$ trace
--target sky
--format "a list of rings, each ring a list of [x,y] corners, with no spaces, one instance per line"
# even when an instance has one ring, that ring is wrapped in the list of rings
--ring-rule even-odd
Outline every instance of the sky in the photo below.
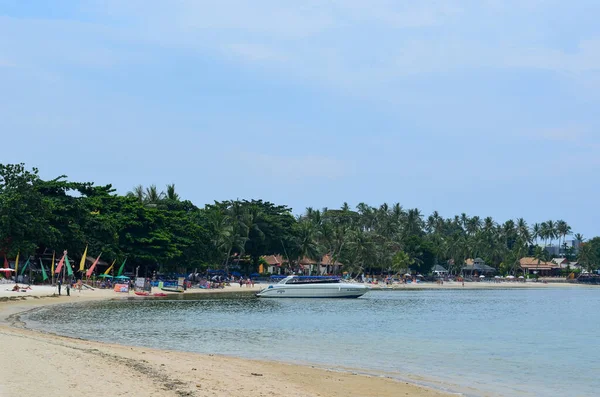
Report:
[[[44,179],[66,174],[72,180],[111,184],[122,194],[139,185],[174,183],[180,195],[200,206],[215,200],[259,198],[292,207],[297,214],[309,206],[335,208],[343,205],[399,203],[405,208],[419,208],[426,215],[436,210],[448,218],[461,213],[494,217],[498,222],[523,217],[530,223],[563,219],[586,237],[600,235],[600,111],[600,2],[594,0],[567,2],[560,0],[313,0],[293,1],[271,0],[171,0],[64,0],[44,1],[0,0],[0,163],[21,163],[39,168]]]

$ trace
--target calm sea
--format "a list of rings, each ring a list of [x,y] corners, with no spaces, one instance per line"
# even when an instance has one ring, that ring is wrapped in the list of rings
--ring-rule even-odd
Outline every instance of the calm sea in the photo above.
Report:
[[[29,326],[57,333],[103,341],[167,349],[314,364],[325,366],[361,369],[365,372],[416,380],[421,383],[474,395],[600,396],[600,288],[550,289],[463,290],[373,291],[356,300],[258,299],[250,295],[191,296],[176,300],[129,300],[49,307],[28,314],[25,319]]]

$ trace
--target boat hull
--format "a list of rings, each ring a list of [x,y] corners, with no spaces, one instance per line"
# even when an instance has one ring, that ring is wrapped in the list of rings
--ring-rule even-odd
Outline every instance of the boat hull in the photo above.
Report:
[[[368,291],[368,287],[362,285],[346,284],[330,284],[332,285],[321,284],[309,285],[311,284],[297,285],[278,285],[276,284],[262,290],[256,295],[261,298],[357,298],[363,295]]]

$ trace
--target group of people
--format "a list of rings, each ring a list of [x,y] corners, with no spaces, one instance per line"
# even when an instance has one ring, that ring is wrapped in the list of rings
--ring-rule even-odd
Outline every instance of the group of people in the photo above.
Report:
[[[241,288],[242,287],[245,285],[247,287],[254,287],[254,281],[250,278],[245,279],[241,276],[240,275],[238,282]]]
[[[65,289],[67,296],[70,296],[71,289],[77,289],[80,293],[83,285],[83,281],[81,279],[77,280],[71,279],[72,280],[67,280],[64,284]],[[62,290],[63,286],[63,281],[59,278],[57,281],[56,285],[58,290],[58,295],[61,295]]]

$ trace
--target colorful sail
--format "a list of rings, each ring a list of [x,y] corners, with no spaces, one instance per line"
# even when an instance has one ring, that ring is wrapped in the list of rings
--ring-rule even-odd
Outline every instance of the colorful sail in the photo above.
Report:
[[[55,251],[53,251],[53,254],[51,268],[51,274],[54,274],[55,266]]]
[[[64,264],[64,259],[66,255],[66,250],[65,252],[61,258],[56,268],[55,274],[60,274],[61,271]]]
[[[86,274],[86,277],[90,277],[92,274],[95,268],[98,263],[99,260],[102,253],[96,258],[96,259],[92,265],[88,270]]]
[[[65,255],[65,264],[67,271],[67,275],[69,276],[73,276],[73,271],[69,261],[67,255]]]
[[[117,276],[121,276],[123,272],[124,268],[127,258],[126,257],[119,269]]]
[[[29,257],[26,262],[21,271],[21,275],[23,275],[26,269],[30,262]]]
[[[87,255],[88,246],[86,244],[86,247],[84,251],[84,253],[82,257],[80,262],[80,266],[79,271],[82,272],[85,270],[85,263]]]
[[[18,267],[19,263],[20,251],[19,251],[16,257],[15,262],[15,274],[18,274]]]
[[[40,257],[40,264],[42,272],[43,280],[44,281],[46,281],[48,278],[48,276],[43,265],[42,259]]]
[[[104,275],[109,275],[109,274],[112,270],[113,269],[116,262],[116,259],[115,259],[109,268],[105,271]]]

